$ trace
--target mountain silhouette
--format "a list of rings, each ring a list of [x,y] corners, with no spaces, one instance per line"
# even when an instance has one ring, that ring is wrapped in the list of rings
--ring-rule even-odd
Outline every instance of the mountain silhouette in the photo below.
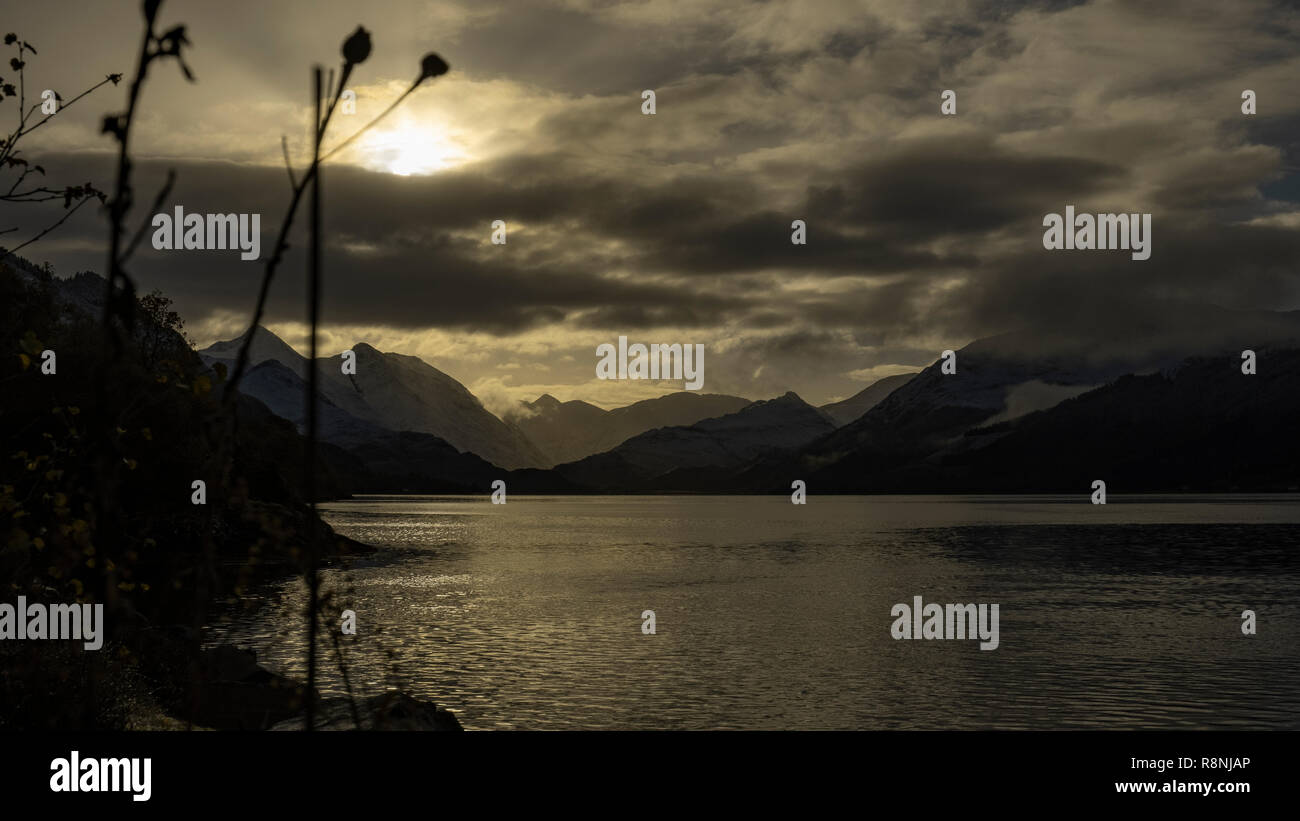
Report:
[[[578,400],[562,402],[547,394],[532,402],[521,403],[519,414],[509,416],[546,456],[551,465],[579,460],[587,456],[609,450],[630,438],[654,428],[691,425],[702,420],[735,412],[750,404],[750,400],[732,396],[681,391],[609,410]]]

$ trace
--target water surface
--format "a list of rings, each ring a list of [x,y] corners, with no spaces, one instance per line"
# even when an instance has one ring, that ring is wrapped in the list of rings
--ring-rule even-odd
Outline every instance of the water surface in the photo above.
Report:
[[[358,635],[342,639],[352,686],[367,694],[396,686],[454,710],[468,729],[646,729],[1300,728],[1300,496],[1126,497],[1096,507],[1082,494],[1070,497],[813,496],[801,507],[782,497],[510,497],[507,505],[491,505],[485,497],[365,497],[323,506],[324,517],[340,532],[382,549],[376,557],[325,573],[326,585],[339,593],[331,614],[350,606],[358,615]],[[239,616],[213,638],[253,647],[268,667],[303,677],[302,586],[295,580],[258,593],[264,606]],[[890,608],[917,595],[938,603],[999,603],[1000,648],[982,652],[975,641],[895,641],[890,634]],[[345,692],[331,655],[320,689],[330,696]],[[1241,635],[1241,612],[1258,613],[1258,635]],[[656,635],[641,633],[645,609],[656,612]]]

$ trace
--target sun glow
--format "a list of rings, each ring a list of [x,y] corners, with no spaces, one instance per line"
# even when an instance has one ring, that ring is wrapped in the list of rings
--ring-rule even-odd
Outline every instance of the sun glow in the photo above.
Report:
[[[361,139],[358,148],[362,164],[372,169],[385,171],[397,175],[430,174],[459,165],[470,158],[445,129],[430,124],[407,121],[386,129],[381,126]]]

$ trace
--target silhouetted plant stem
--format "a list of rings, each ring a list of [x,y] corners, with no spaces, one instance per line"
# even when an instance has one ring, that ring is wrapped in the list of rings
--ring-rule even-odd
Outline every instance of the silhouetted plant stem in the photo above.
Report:
[[[306,477],[305,487],[309,505],[307,549],[307,569],[309,594],[308,611],[308,676],[306,698],[306,731],[314,730],[316,666],[319,592],[315,462],[316,464],[318,390],[319,368],[317,360],[317,334],[320,298],[320,143],[323,130],[321,106],[322,94],[322,69],[316,66],[314,73],[315,108],[310,217],[309,286],[308,298],[310,333],[306,406],[307,432]]]
[[[433,57],[441,69],[431,74],[427,68],[407,90],[380,114],[340,144],[322,156],[316,156],[307,170],[292,188],[292,196],[274,246],[272,256],[268,258],[251,322],[237,354],[235,365],[228,377],[223,401],[228,407],[232,405],[239,385],[247,370],[253,334],[264,316],[271,283],[287,248],[287,239],[303,194],[316,175],[319,165],[347,146],[383,119],[427,79],[431,79],[444,74],[448,66],[434,55],[425,55],[425,64]],[[318,132],[317,141],[322,140],[351,69],[351,65],[345,64],[325,115],[317,120],[314,130]],[[291,182],[294,177],[290,168]],[[288,161],[286,148],[286,166]]]
[[[337,632],[331,632],[338,667],[348,696],[349,707],[357,730],[362,730],[362,720],[356,702],[354,693],[351,684],[342,650],[340,638]]]

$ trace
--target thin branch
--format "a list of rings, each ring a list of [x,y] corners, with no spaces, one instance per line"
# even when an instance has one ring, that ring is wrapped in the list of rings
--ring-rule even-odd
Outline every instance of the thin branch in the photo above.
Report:
[[[64,192],[56,189],[52,189],[44,187],[40,187],[21,192],[0,196],[0,201],[11,202],[41,202],[53,199],[57,199],[64,196]],[[44,195],[37,197],[35,195]]]
[[[308,619],[308,662],[305,711],[306,731],[312,731],[316,708],[315,697],[320,576],[318,566],[319,555],[316,495],[316,457],[317,453],[319,369],[317,343],[320,297],[320,149],[323,128],[315,133],[312,168],[315,173],[311,185],[308,307],[310,332],[306,396],[307,452],[305,462],[305,490],[309,507],[307,522],[307,581],[309,590]],[[322,105],[322,70],[317,66],[314,71],[315,117],[320,120]]]
[[[120,264],[124,266],[142,240],[149,227],[151,227],[151,220],[146,214],[146,219],[141,224],[139,229],[123,254]],[[149,214],[155,214],[172,189],[176,178],[175,169],[169,169],[167,180],[156,196]]]
[[[128,279],[121,267],[121,242],[125,217],[130,205],[131,186],[129,180],[131,165],[129,155],[129,137],[141,89],[150,63],[154,56],[150,49],[151,43],[156,39],[153,30],[153,18],[148,18],[137,61],[137,69],[129,90],[128,105],[120,130],[116,134],[119,144],[115,191],[110,207],[110,238],[109,269],[107,279],[104,318],[105,330],[109,337],[111,349],[117,351],[119,341],[113,330],[112,315],[115,302],[115,287],[118,278]]]
[[[13,195],[14,190],[20,185],[27,175],[29,175],[34,169],[30,166],[26,166],[23,171],[10,188],[8,192],[6,192],[6,197]]]
[[[267,260],[251,323],[238,352],[235,364],[228,377],[222,401],[228,407],[233,405],[238,387],[247,369],[253,336],[264,315],[270,287],[287,246],[287,239],[306,188],[314,178],[320,164],[336,150],[320,157],[309,166],[293,189],[292,197],[279,231],[272,255]],[[379,121],[418,86],[418,81],[386,110],[342,144],[341,148]],[[321,139],[332,116],[333,105],[327,110],[320,128]],[[345,69],[339,83],[340,90],[346,80],[348,73]]]
[[[389,114],[408,96],[421,84],[417,81],[380,114],[344,141],[321,157],[322,163],[343,149]]]
[[[25,136],[55,117],[78,100],[86,96],[105,84],[111,81],[117,76],[120,80],[120,75],[109,75],[105,79],[68,101],[60,104],[56,109],[56,111],[48,115],[38,122],[21,132],[18,136]]]
[[[19,113],[20,117],[19,131],[20,135],[25,122],[25,117],[22,113],[25,106],[25,60],[23,60],[23,53],[25,45],[25,41],[20,41],[19,48],[20,95]]]
[[[362,729],[362,722],[348,673],[338,632],[332,632],[332,638],[339,670],[347,693],[349,705],[357,731]]]
[[[62,224],[68,219],[88,201],[93,198],[88,196],[80,200],[77,205],[66,212],[63,217],[27,241],[8,251],[12,254],[33,243],[40,239]]]
[[[282,134],[281,140],[282,150],[286,168],[291,184],[291,188],[296,188],[297,184],[290,159],[286,136]]]

